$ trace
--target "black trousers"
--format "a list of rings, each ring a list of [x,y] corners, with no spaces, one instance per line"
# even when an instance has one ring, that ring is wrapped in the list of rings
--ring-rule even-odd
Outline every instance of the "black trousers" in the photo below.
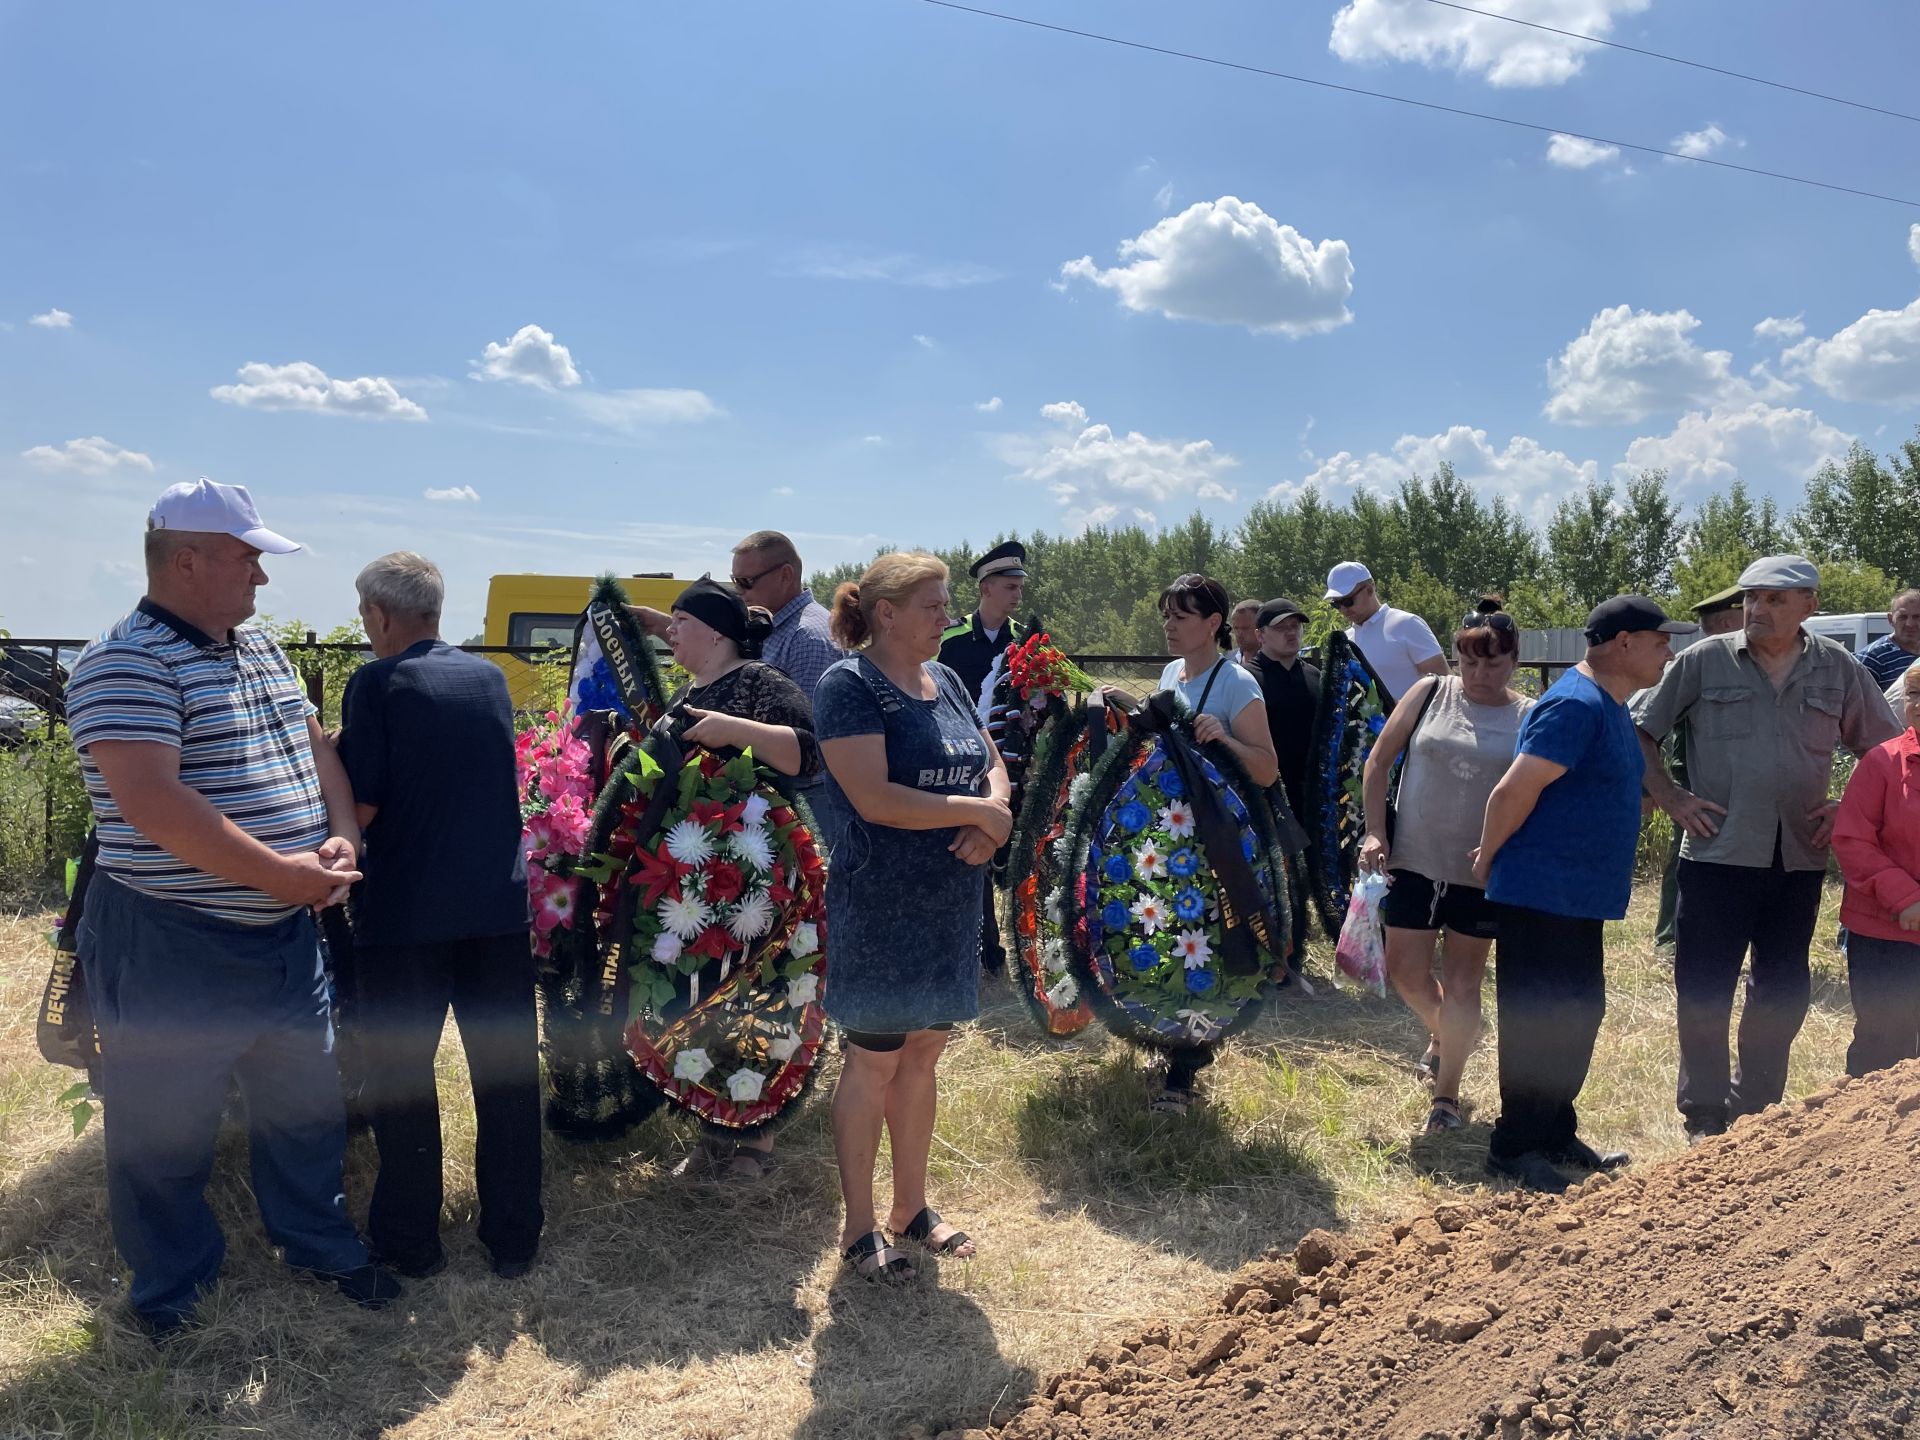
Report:
[[[1577,1135],[1576,1099],[1584,1085],[1605,1011],[1603,922],[1505,905],[1497,907],[1496,980],[1500,1113],[1489,1140],[1491,1154],[1508,1160],[1533,1151],[1555,1154],[1566,1149]]]
[[[427,1265],[440,1256],[439,1222],[443,1199],[442,1146],[434,1062],[447,1011],[452,1008],[468,1063],[477,1122],[475,1166],[480,1212],[478,1237],[498,1262],[522,1262],[533,1258],[544,1220],[541,1199],[541,1098],[533,966],[525,932],[419,946],[360,946],[357,955],[370,1110],[380,1166],[368,1218],[369,1237],[380,1256],[403,1266]]]
[[[1680,864],[1674,962],[1680,1057],[1676,1101],[1688,1121],[1720,1124],[1778,1102],[1783,1095],[1791,1046],[1805,1017],[1810,999],[1809,949],[1818,914],[1824,875],[1821,871],[1786,871],[1777,846],[1771,866],[1764,869],[1682,859]],[[1750,946],[1752,953],[1738,1035],[1738,1065],[1730,1070],[1728,1032],[1735,991]]]
[[[1849,936],[1847,952],[1849,985],[1855,1018],[1854,1034],[1845,1059],[1847,1074],[1858,1077],[1920,1056],[1920,933],[1914,942],[1885,940],[1853,932]]]

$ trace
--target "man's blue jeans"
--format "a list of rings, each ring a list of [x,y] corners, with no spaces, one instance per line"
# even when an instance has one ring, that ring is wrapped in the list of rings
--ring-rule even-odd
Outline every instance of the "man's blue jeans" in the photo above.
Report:
[[[187,1317],[218,1275],[225,1241],[205,1196],[230,1078],[237,1077],[248,1114],[253,1189],[266,1231],[294,1268],[338,1275],[368,1262],[368,1254],[346,1211],[342,1179],[346,1132],[323,969],[313,919],[305,912],[268,926],[240,926],[138,893],[102,874],[91,885],[78,943],[101,1046],[101,1084],[111,1225],[117,1248],[133,1273],[130,1302],[145,1318],[166,1325]]]

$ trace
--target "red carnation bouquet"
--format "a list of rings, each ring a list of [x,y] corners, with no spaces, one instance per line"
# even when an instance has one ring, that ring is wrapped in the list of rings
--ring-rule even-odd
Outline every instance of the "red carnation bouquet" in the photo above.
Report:
[[[1089,693],[1095,688],[1095,682],[1075,665],[1053,641],[1048,633],[1035,633],[1007,653],[1006,676],[1011,689],[1027,702],[1042,701],[1049,697]]]

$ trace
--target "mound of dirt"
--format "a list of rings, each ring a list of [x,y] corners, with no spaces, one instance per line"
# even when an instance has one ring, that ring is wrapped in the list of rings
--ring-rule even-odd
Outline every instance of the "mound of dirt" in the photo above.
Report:
[[[1907,1436],[1920,1402],[1920,1061],[1863,1081],[1846,1081],[1736,1125],[1730,1134],[1642,1172],[1592,1178],[1560,1200],[1507,1192],[1362,1235],[1310,1232],[1288,1256],[1277,1252],[1240,1273],[1212,1317],[1135,1329],[1097,1347],[1082,1370],[1061,1375],[996,1435],[1002,1440],[1196,1440],[1220,1437],[1407,1437],[1412,1440],[1550,1435],[1768,1437]]]

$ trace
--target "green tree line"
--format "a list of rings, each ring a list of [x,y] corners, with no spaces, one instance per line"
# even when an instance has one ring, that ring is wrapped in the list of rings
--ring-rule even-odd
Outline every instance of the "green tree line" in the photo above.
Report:
[[[955,611],[969,611],[977,598],[965,569],[987,548],[1013,537],[1026,544],[1030,575],[1025,606],[1065,645],[1078,652],[1151,654],[1162,648],[1155,598],[1172,578],[1195,571],[1220,579],[1233,597],[1292,598],[1309,610],[1309,639],[1322,639],[1338,619],[1321,600],[1326,572],[1338,561],[1359,559],[1373,569],[1383,597],[1449,635],[1480,593],[1498,592],[1523,626],[1578,626],[1592,607],[1614,593],[1643,593],[1682,609],[1730,586],[1755,557],[1792,549],[1822,564],[1822,609],[1839,613],[1883,610],[1894,591],[1920,581],[1920,428],[1913,437],[1884,457],[1856,444],[1843,462],[1826,464],[1808,481],[1801,504],[1787,513],[1737,480],[1684,514],[1661,470],[1646,470],[1619,486],[1602,479],[1561,498],[1542,528],[1530,524],[1501,497],[1483,500],[1445,464],[1430,476],[1409,475],[1390,496],[1359,492],[1337,505],[1311,487],[1289,501],[1258,501],[1237,525],[1223,526],[1199,512],[1157,533],[1135,526],[1094,528],[1079,534],[1002,533],[978,548],[972,544],[924,545],[952,567]],[[851,562],[814,574],[809,583],[822,602],[865,566]]]

